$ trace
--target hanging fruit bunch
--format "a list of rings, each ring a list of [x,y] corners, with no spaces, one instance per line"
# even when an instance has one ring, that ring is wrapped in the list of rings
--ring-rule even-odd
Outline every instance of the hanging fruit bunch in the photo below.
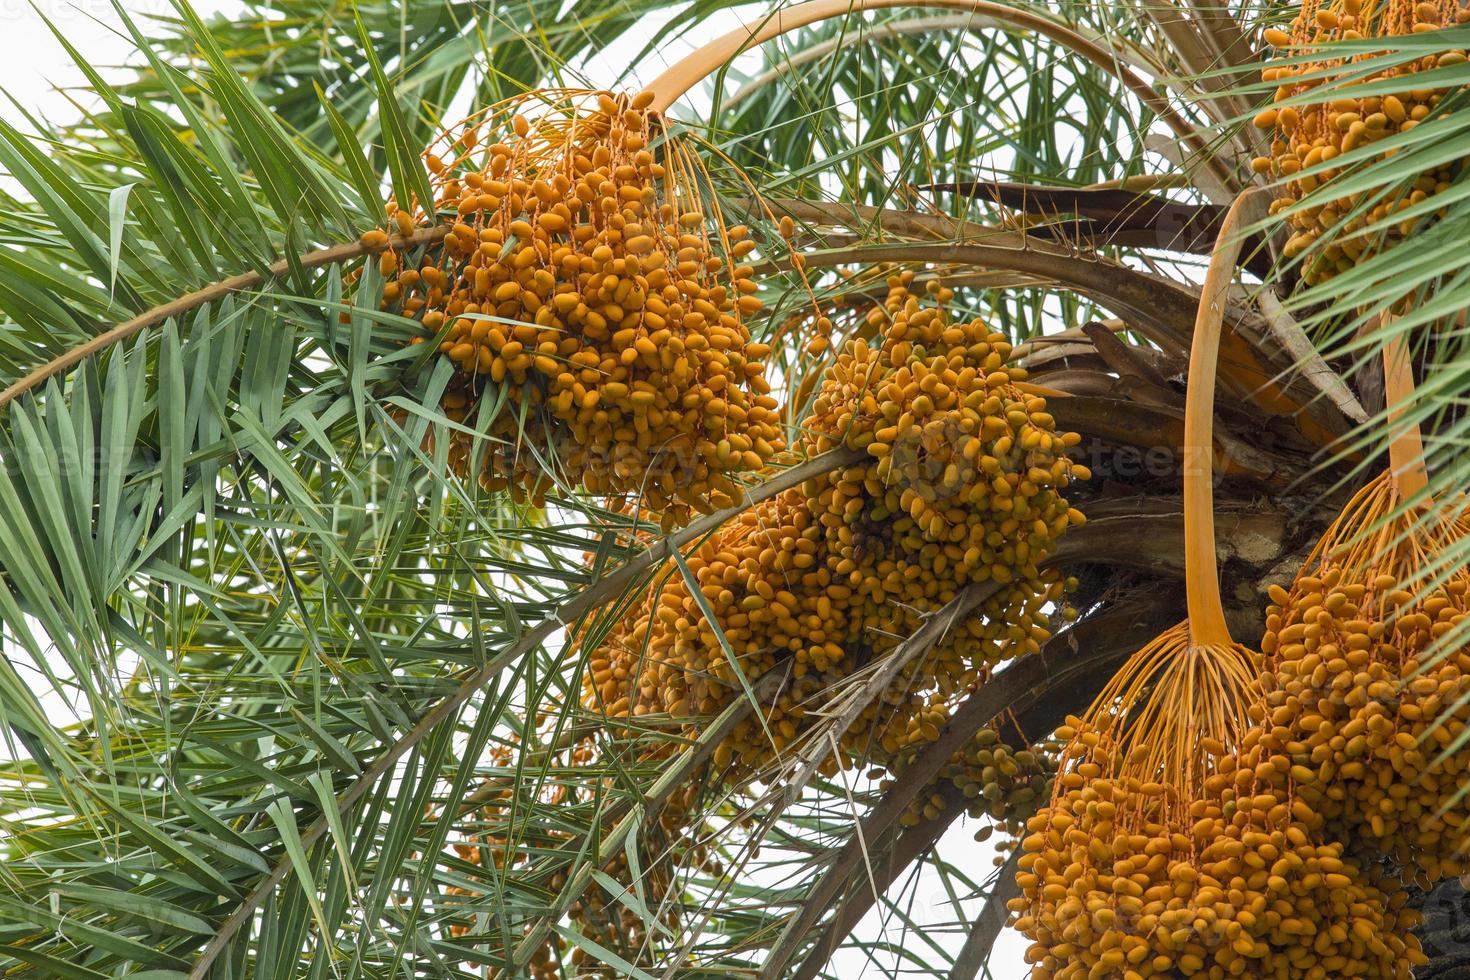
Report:
[[[976,840],[988,840],[997,827],[1003,833],[997,849],[1007,851],[1038,808],[1051,798],[1060,744],[1049,738],[1033,744],[1012,724],[998,722],[994,727],[981,728],[965,746],[955,751],[926,792],[919,793],[900,818],[901,825],[912,826],[924,819],[934,819],[951,806],[942,789],[951,786],[963,799],[960,807],[970,817],[987,821]],[[879,783],[879,792],[889,791],[917,755],[917,746],[910,746],[885,763],[889,775]]]
[[[453,879],[465,883],[445,885],[446,913],[454,907],[453,898],[464,897],[476,914],[448,915],[442,924],[448,937],[457,939],[484,932],[489,913],[485,912],[487,896],[499,894],[504,874],[512,873],[526,881],[537,878],[537,857],[575,843],[573,834],[556,826],[541,826],[514,821],[513,815],[527,806],[569,807],[577,804],[576,791],[564,782],[519,779],[522,770],[511,744],[497,744],[487,747],[479,768],[491,771],[465,798],[465,802],[474,801],[473,808],[444,810],[430,806],[426,820],[448,822],[465,836],[444,846],[457,862]],[[525,968],[525,974],[535,980],[557,980],[561,975],[557,949],[547,944],[535,950]],[[594,762],[592,745],[576,742],[568,748],[562,761],[573,768]],[[554,889],[566,885],[566,874],[558,870],[536,883]],[[483,958],[462,963],[462,971],[474,976],[483,971]],[[491,927],[497,941],[506,938],[502,930]],[[509,822],[514,828],[504,835]]]
[[[1433,168],[1396,187],[1364,191],[1334,199],[1312,193],[1338,175],[1336,167],[1303,174],[1350,151],[1414,128],[1437,107],[1445,90],[1415,85],[1415,74],[1467,60],[1465,49],[1446,47],[1443,51],[1374,71],[1362,84],[1401,79],[1402,89],[1391,93],[1349,98],[1342,90],[1321,101],[1299,102],[1316,88],[1334,83],[1330,70],[1354,71],[1352,60],[1330,56],[1304,63],[1267,66],[1262,79],[1276,83],[1275,103],[1257,114],[1254,125],[1273,134],[1271,154],[1252,161],[1255,171],[1289,179],[1271,206],[1273,215],[1309,199],[1310,203],[1286,216],[1292,233],[1285,246],[1286,257],[1304,256],[1303,277],[1308,284],[1324,281],[1404,238],[1428,215],[1415,206],[1448,188],[1459,166],[1455,160]],[[1302,55],[1334,41],[1421,33],[1470,22],[1470,10],[1454,0],[1305,0],[1287,30],[1268,28],[1264,40],[1289,55]],[[1346,221],[1325,248],[1314,247],[1321,234]],[[1398,223],[1379,225],[1412,208]]]
[[[1058,534],[1081,519],[1060,494],[1070,480],[1089,476],[1064,455],[1078,437],[1057,432],[1042,398],[1022,388],[1024,372],[1007,367],[1009,344],[978,321],[954,325],[944,308],[953,294],[935,284],[927,305],[911,292],[912,274],[890,277],[887,302],[870,314],[880,346],[856,340],[839,354],[819,389],[799,448],[810,456],[841,446],[864,450],[862,461],[762,502],[728,523],[685,559],[686,570],[652,586],[599,640],[584,672],[583,703],[595,713],[683,724],[685,736],[698,737],[709,717],[745,697],[744,685],[774,674],[783,681],[778,694],[713,747],[717,785],[731,786],[767,771],[794,744],[820,730],[806,710],[830,700],[835,685],[892,652],[922,621],[972,583],[991,582],[988,598],[933,649],[907,666],[839,738],[839,748],[821,768],[828,775],[862,758],[895,775],[947,724],[953,707],[1004,658],[1037,651],[1047,635],[1046,606],[1060,599],[1066,582],[1041,567]],[[1013,821],[1047,796],[1052,760],[1047,752],[1009,746],[996,730],[986,729],[952,759],[934,789],[951,780],[974,811]],[[660,812],[660,832],[677,838],[699,823],[697,803],[685,792]],[[577,910],[590,934],[624,937],[621,908],[584,905]],[[653,754],[677,752],[673,741],[662,741]],[[936,804],[917,803],[912,820]]]
[[[657,829],[650,829],[640,843],[641,853],[636,877],[624,853],[614,855],[601,869],[606,878],[590,887],[567,911],[580,933],[607,949],[638,950],[658,941],[660,929],[678,930],[682,905],[674,895],[685,883],[676,874],[698,873],[718,875],[721,866],[707,845],[692,843],[676,820],[692,819],[693,793],[688,799],[673,800],[660,817]],[[582,947],[565,948],[553,938],[543,948],[543,957],[549,961],[552,948],[561,947],[561,958],[571,966],[567,977],[617,977],[625,975],[597,960]],[[642,898],[645,907],[658,918],[652,923],[618,897],[613,882]]]
[[[680,886],[675,870],[717,876],[724,870],[710,845],[696,839],[703,786],[693,783],[679,789],[640,831],[636,882],[626,847],[615,848],[600,865],[601,879],[590,884],[566,909],[581,934],[610,949],[638,948],[654,939],[653,932],[678,926],[680,904],[670,899]],[[445,895],[471,897],[477,907],[498,890],[496,879],[512,867],[520,880],[557,892],[569,886],[567,870],[556,855],[580,852],[586,841],[584,832],[556,825],[520,827],[515,831],[516,845],[483,828],[446,847],[462,863],[458,879],[472,884],[447,886]],[[612,777],[586,782],[557,777],[541,781],[520,779],[521,769],[509,744],[488,748],[484,762],[497,773],[484,780],[471,795],[477,807],[464,816],[431,811],[430,820],[453,819],[458,826],[504,827],[521,808],[533,803],[523,795],[534,784],[534,804],[572,809],[604,798],[616,780]],[[529,950],[524,974],[537,980],[556,980],[564,976],[619,976],[587,954],[583,947],[567,947],[553,934]],[[555,770],[570,773],[600,764],[599,747],[594,740],[572,739],[560,749],[550,750]],[[658,916],[659,923],[650,923],[621,900],[609,882],[627,883]],[[446,920],[447,934],[457,939],[475,931],[474,922],[468,916]],[[565,740],[553,736],[551,745]],[[465,964],[474,973],[475,963]]]
[[[1130,661],[1082,718],[1071,717],[1057,734],[1069,740],[1052,802],[1030,821],[1017,876],[1023,895],[1011,903],[1017,928],[1034,941],[1026,956],[1035,977],[1326,976],[1409,977],[1409,964],[1423,960],[1408,930],[1415,922],[1396,883],[1349,859],[1342,844],[1324,837],[1321,816],[1234,756],[1244,733],[1254,674],[1248,650],[1201,641],[1188,622],[1164,634]]]
[[[1470,722],[1470,656],[1465,645],[1470,607],[1470,571],[1446,557],[1459,554],[1470,532],[1464,499],[1436,502],[1425,498],[1426,477],[1417,429],[1404,433],[1390,448],[1391,468],[1361,490],[1326,533],[1289,589],[1273,587],[1263,648],[1267,667],[1262,723],[1253,735],[1265,750],[1290,758],[1289,775],[1344,839],[1366,843],[1392,858],[1421,886],[1470,871],[1470,802],[1461,795],[1470,767],[1464,734]],[[1384,355],[1391,404],[1402,404],[1413,388],[1401,338],[1390,339]]]
[[[699,157],[648,108],[653,96],[562,90],[536,93],[494,106],[426,153],[436,197],[430,215],[389,202],[389,217],[405,236],[423,221],[452,221],[443,242],[407,253],[383,253],[384,309],[418,320],[457,372],[442,405],[449,419],[474,427],[474,409],[490,413],[489,444],[479,476],[486,486],[539,500],[556,483],[610,496],[635,496],[669,526],[739,499],[738,473],[760,469],[783,445],[783,433],[764,372],[765,345],[752,342],[746,320],[761,309],[751,267],[742,263],[755,247],[744,226],[727,227]],[[449,456],[458,468],[469,464],[472,439],[457,432]]]
[[[865,461],[808,481],[745,512],[686,558],[688,571],[702,596],[694,598],[683,576],[673,576],[660,587],[645,617],[609,637],[593,658],[584,694],[587,706],[613,714],[709,715],[743,694],[741,679],[789,669],[791,679],[763,719],[746,718],[714,753],[716,765],[756,773],[800,736],[807,703],[824,688],[881,658],[968,584],[991,583],[988,599],[937,648],[905,667],[883,695],[840,737],[843,750],[892,754],[937,737],[954,700],[973,689],[999,660],[1037,651],[1048,634],[1045,608],[1062,596],[1065,581],[1040,567],[1060,534],[1083,518],[1061,496],[1067,483],[1088,474],[1064,455],[1078,437],[1057,432],[1042,398],[1019,387],[1024,373],[1006,365],[1010,345],[978,321],[953,324],[942,306],[922,306],[906,273],[891,280],[881,347],[856,341],[836,359],[817,397],[800,446],[812,455],[843,445],[867,451]],[[933,295],[942,305],[952,297],[936,285]]]
[[[1040,978],[1223,976],[1321,977],[1334,976],[1406,977],[1417,952],[1393,898],[1369,874],[1343,856],[1344,846],[1321,838],[1322,817],[1235,758],[1247,729],[1256,680],[1255,655],[1230,639],[1219,597],[1211,490],[1212,408],[1221,319],[1238,252],[1241,200],[1226,217],[1204,286],[1191,358],[1185,415],[1185,547],[1189,618],[1141,649],[1108,684],[1083,718],[1070,717],[1057,734],[1066,740],[1054,797],[1030,822],[1016,876],[1022,895],[1011,902],[1016,926],[1033,941],[1026,958]]]

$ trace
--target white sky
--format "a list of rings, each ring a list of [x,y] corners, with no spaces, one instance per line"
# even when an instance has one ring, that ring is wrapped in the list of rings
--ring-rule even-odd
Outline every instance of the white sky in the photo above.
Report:
[[[107,77],[118,77],[118,66],[135,60],[133,46],[109,0],[0,0],[0,35],[6,47],[5,57],[0,59],[0,89],[31,111],[38,111],[50,119],[64,118],[75,113],[64,90],[84,83],[84,78],[42,18],[48,19]],[[646,82],[687,51],[738,26],[742,18],[730,11],[721,11],[684,36],[661,46],[639,69],[639,76]],[[590,78],[610,77],[639,54],[647,34],[619,40],[584,66]],[[146,30],[147,15],[174,16],[171,0],[121,0],[121,6]],[[193,7],[204,19],[217,12],[241,9],[236,0],[193,0]]]
[[[84,78],[37,11],[49,18],[106,78],[123,77],[122,65],[134,60],[132,41],[127,38],[110,0],[33,0],[0,0],[0,37],[4,41],[5,57],[0,59],[0,90],[28,111],[53,120],[65,119],[76,114],[66,90],[84,83]],[[638,71],[641,81],[649,81],[666,65],[694,47],[735,27],[740,18],[726,11],[690,33],[661,47]],[[991,873],[991,847],[973,843],[974,822],[958,820],[947,837],[944,850],[950,861],[964,861],[966,874],[983,882]],[[926,874],[918,881],[909,915],[918,928],[954,921],[949,899],[937,875]],[[998,980],[1010,980],[1028,975],[1020,960],[1026,941],[1007,929],[991,962],[991,976]],[[589,78],[608,77],[635,57],[647,35],[612,45],[585,67]],[[877,968],[858,951],[840,953],[834,962],[853,980],[899,975],[885,958]],[[141,25],[147,14],[169,14],[174,10],[168,0],[122,0],[122,5]],[[232,0],[194,0],[195,9],[206,18],[214,12],[239,9]],[[877,940],[884,932],[876,914],[869,914],[854,935],[869,941]],[[902,935],[903,924],[891,923],[887,937],[897,942]],[[963,937],[945,935],[930,937],[958,947]],[[916,950],[923,946],[909,938]]]
[[[78,85],[85,81],[82,72],[74,65],[43,19],[48,19],[106,75],[117,76],[106,68],[119,64],[134,48],[129,40],[124,39],[118,17],[109,0],[77,0],[73,3],[49,0],[7,0],[0,0],[0,34],[6,45],[6,57],[0,60],[0,89],[26,109],[53,119],[63,119],[75,114],[66,96],[57,90]],[[173,10],[167,0],[124,0],[123,5],[134,17]],[[211,12],[227,6],[214,0],[202,0],[196,5],[201,12]]]

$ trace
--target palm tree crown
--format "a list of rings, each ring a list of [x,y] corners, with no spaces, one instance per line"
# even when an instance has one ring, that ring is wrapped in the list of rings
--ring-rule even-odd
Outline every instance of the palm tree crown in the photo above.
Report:
[[[1257,654],[1250,670],[1294,670],[1292,616],[1328,602],[1297,575],[1323,558],[1313,546],[1385,466],[1423,478],[1363,521],[1415,541],[1415,507],[1433,499],[1454,513],[1409,563],[1448,608],[1463,610],[1466,332],[1464,91],[1470,30],[1455,4],[1406,5],[1402,29],[1344,30],[1336,5],[1030,3],[1012,0],[923,3],[256,3],[207,20],[178,0],[168,16],[116,19],[137,49],[135,71],[101,73],[55,29],[88,81],[75,118],[58,125],[15,111],[0,122],[0,601],[0,884],[0,970],[19,977],[836,976],[858,964],[887,975],[1021,975],[1006,902],[1043,901],[1018,840],[1081,765],[1076,721],[1127,658],[1185,617],[1186,539],[1203,517],[1183,484],[1194,454],[1211,461],[1222,626]],[[1459,867],[1452,818],[1431,846],[1405,832],[1359,857],[1365,878],[1410,907]],[[1320,759],[1241,707],[1226,740],[1282,760],[1291,798],[1311,801]],[[1221,332],[1217,400],[1185,425],[1195,322],[1212,300]],[[1143,732],[1159,758],[1207,760],[1183,708]],[[1442,889],[1430,903],[1422,977],[1456,975]],[[1461,722],[1429,719],[1414,738],[1453,756],[1466,742]],[[1457,657],[1467,625],[1447,612],[1422,640]],[[654,79],[674,41],[701,51]]]

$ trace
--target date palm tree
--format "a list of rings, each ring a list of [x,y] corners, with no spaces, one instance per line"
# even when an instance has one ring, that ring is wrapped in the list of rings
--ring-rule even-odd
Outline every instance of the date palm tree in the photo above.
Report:
[[[1123,658],[1183,614],[1180,444],[1184,381],[1203,265],[1228,205],[1244,190],[1273,186],[1250,162],[1271,149],[1251,120],[1265,99],[1261,32],[1293,10],[1222,2],[845,4],[807,25],[778,32],[775,3],[252,1],[207,21],[178,0],[168,16],[115,19],[137,47],[136,71],[105,76],[56,32],[88,79],[72,120],[55,125],[15,108],[0,119],[0,386],[0,964],[5,976],[175,978],[464,976],[821,977],[864,966],[878,975],[1017,976],[1024,968],[1002,931],[1014,883],[958,787],[933,780],[952,753],[997,724],[1038,742],[1089,702]],[[753,683],[694,740],[653,721],[609,719],[579,697],[595,641],[664,578],[687,573],[680,554],[744,508],[835,463],[817,456],[751,478],[743,503],[667,535],[632,511],[563,485],[542,508],[481,487],[450,464],[443,395],[454,371],[411,319],[379,311],[375,242],[389,194],[404,202],[428,184],[421,150],[465,112],[550,85],[633,90],[673,39],[705,39],[742,20],[779,37],[720,49],[687,67],[696,91],[668,114],[699,141],[722,210],[776,243],[775,215],[791,218],[795,252],[763,245],[757,273],[767,313],[750,321],[797,426],[804,388],[829,362],[805,354],[800,323],[813,302],[852,325],[883,299],[881,274],[904,268],[956,290],[955,304],[1005,332],[1094,475],[1068,491],[1089,522],[1062,536],[1054,562],[1078,581],[1066,601],[1076,621],[966,693],[939,736],[893,781],[783,768],[765,781],[730,787],[711,774],[714,739],[771,692]],[[1396,156],[1365,158],[1353,173],[1362,188],[1392,186],[1432,165],[1457,172],[1436,220],[1382,255],[1309,287],[1262,208],[1229,298],[1216,420],[1218,546],[1232,632],[1258,639],[1267,585],[1286,582],[1406,419],[1421,426],[1432,494],[1451,495],[1466,484],[1467,211],[1462,62],[1442,68],[1440,107]],[[1461,890],[1431,899],[1425,977],[1469,976],[1455,930]],[[1413,403],[1391,422],[1376,364],[1389,337],[1407,341],[1421,382]],[[1361,58],[1395,59],[1466,44],[1461,29],[1358,44]],[[698,860],[674,845],[659,819],[674,794],[698,812]],[[622,935],[582,928],[592,903],[644,924]],[[1359,330],[1402,295],[1421,298],[1385,332]],[[595,73],[591,59],[616,44],[625,75]],[[904,648],[917,657],[940,630],[932,617]]]

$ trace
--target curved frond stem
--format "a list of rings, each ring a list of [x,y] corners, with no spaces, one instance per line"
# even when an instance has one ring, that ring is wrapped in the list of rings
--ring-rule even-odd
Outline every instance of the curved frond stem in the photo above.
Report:
[[[1061,44],[1115,77],[1206,161],[1206,165],[1228,183],[1231,177],[1225,164],[1209,151],[1208,142],[1151,85],[1125,64],[1114,52],[1063,24],[1038,14],[987,0],[809,0],[733,30],[693,52],[658,76],[647,88],[655,93],[652,108],[663,113],[688,91],[743,51],[801,27],[857,12],[900,7],[933,7],[971,11],[1020,29],[1032,31]]]
[[[862,40],[874,43],[903,36],[927,34],[945,30],[961,30],[1004,29],[1009,26],[1005,21],[989,16],[977,16],[973,13],[940,16],[885,22],[871,26],[862,36]],[[797,52],[744,84],[721,104],[728,109],[753,96],[766,86],[787,75],[795,69],[816,61],[852,43],[851,38],[840,36],[827,39]],[[1146,59],[1146,51],[1130,51],[1126,57],[1132,67],[1156,75],[1164,74],[1163,67]],[[1114,57],[1125,58],[1122,52],[1114,52]]]
[[[421,229],[407,237],[393,236],[369,243],[360,240],[331,246],[272,263],[263,271],[255,270],[224,279],[154,307],[129,320],[122,322],[33,370],[0,392],[0,408],[53,377],[69,370],[87,358],[148,329],[217,301],[229,295],[258,287],[268,279],[285,276],[294,268],[315,269],[343,263],[391,249],[413,248],[439,241],[449,232],[450,225]]]
[[[1069,713],[1086,706],[1109,675],[1113,664],[1133,652],[1144,639],[1157,631],[1160,622],[1174,615],[1171,595],[1161,601],[1157,596],[1120,601],[1108,610],[1057,634],[1035,655],[1021,659],[993,675],[957,708],[938,739],[925,745],[878,806],[863,820],[861,832],[853,834],[829,865],[778,939],[762,970],[761,980],[775,980],[831,907],[838,909],[794,975],[792,980],[811,980],[876,900],[871,882],[853,882],[869,865],[864,859],[865,844],[883,839],[913,798],[926,789],[953,753],[1005,712],[1013,712],[1023,733],[1049,731]],[[923,821],[896,845],[912,860],[932,846],[964,811],[962,805],[951,805],[935,821]],[[1057,693],[1079,679],[1078,689]],[[847,900],[838,905],[838,898],[847,893]]]
[[[1166,349],[1181,352],[1188,349],[1190,330],[1199,296],[1189,287],[1143,273],[1107,259],[1075,253],[1052,243],[1017,235],[1004,245],[971,244],[964,242],[911,242],[845,246],[804,253],[808,268],[895,262],[924,262],[995,269],[1028,274],[1074,290],[1132,320],[1142,332]]]
[[[1006,923],[1008,916],[1007,903],[1020,895],[1020,888],[1015,876],[1023,849],[1015,846],[1004,865],[999,869],[983,906],[977,914],[949,974],[949,980],[974,980],[988,960],[992,946]]]
[[[978,606],[999,591],[1000,586],[995,582],[972,583],[937,611],[926,616],[922,624],[899,646],[881,660],[876,669],[837,704],[826,710],[836,713],[822,727],[838,737],[855,722],[866,707],[879,697],[906,666],[935,647]],[[796,775],[783,785],[782,792],[787,803],[794,801],[835,747],[835,739],[819,737],[813,740],[814,748]]]

